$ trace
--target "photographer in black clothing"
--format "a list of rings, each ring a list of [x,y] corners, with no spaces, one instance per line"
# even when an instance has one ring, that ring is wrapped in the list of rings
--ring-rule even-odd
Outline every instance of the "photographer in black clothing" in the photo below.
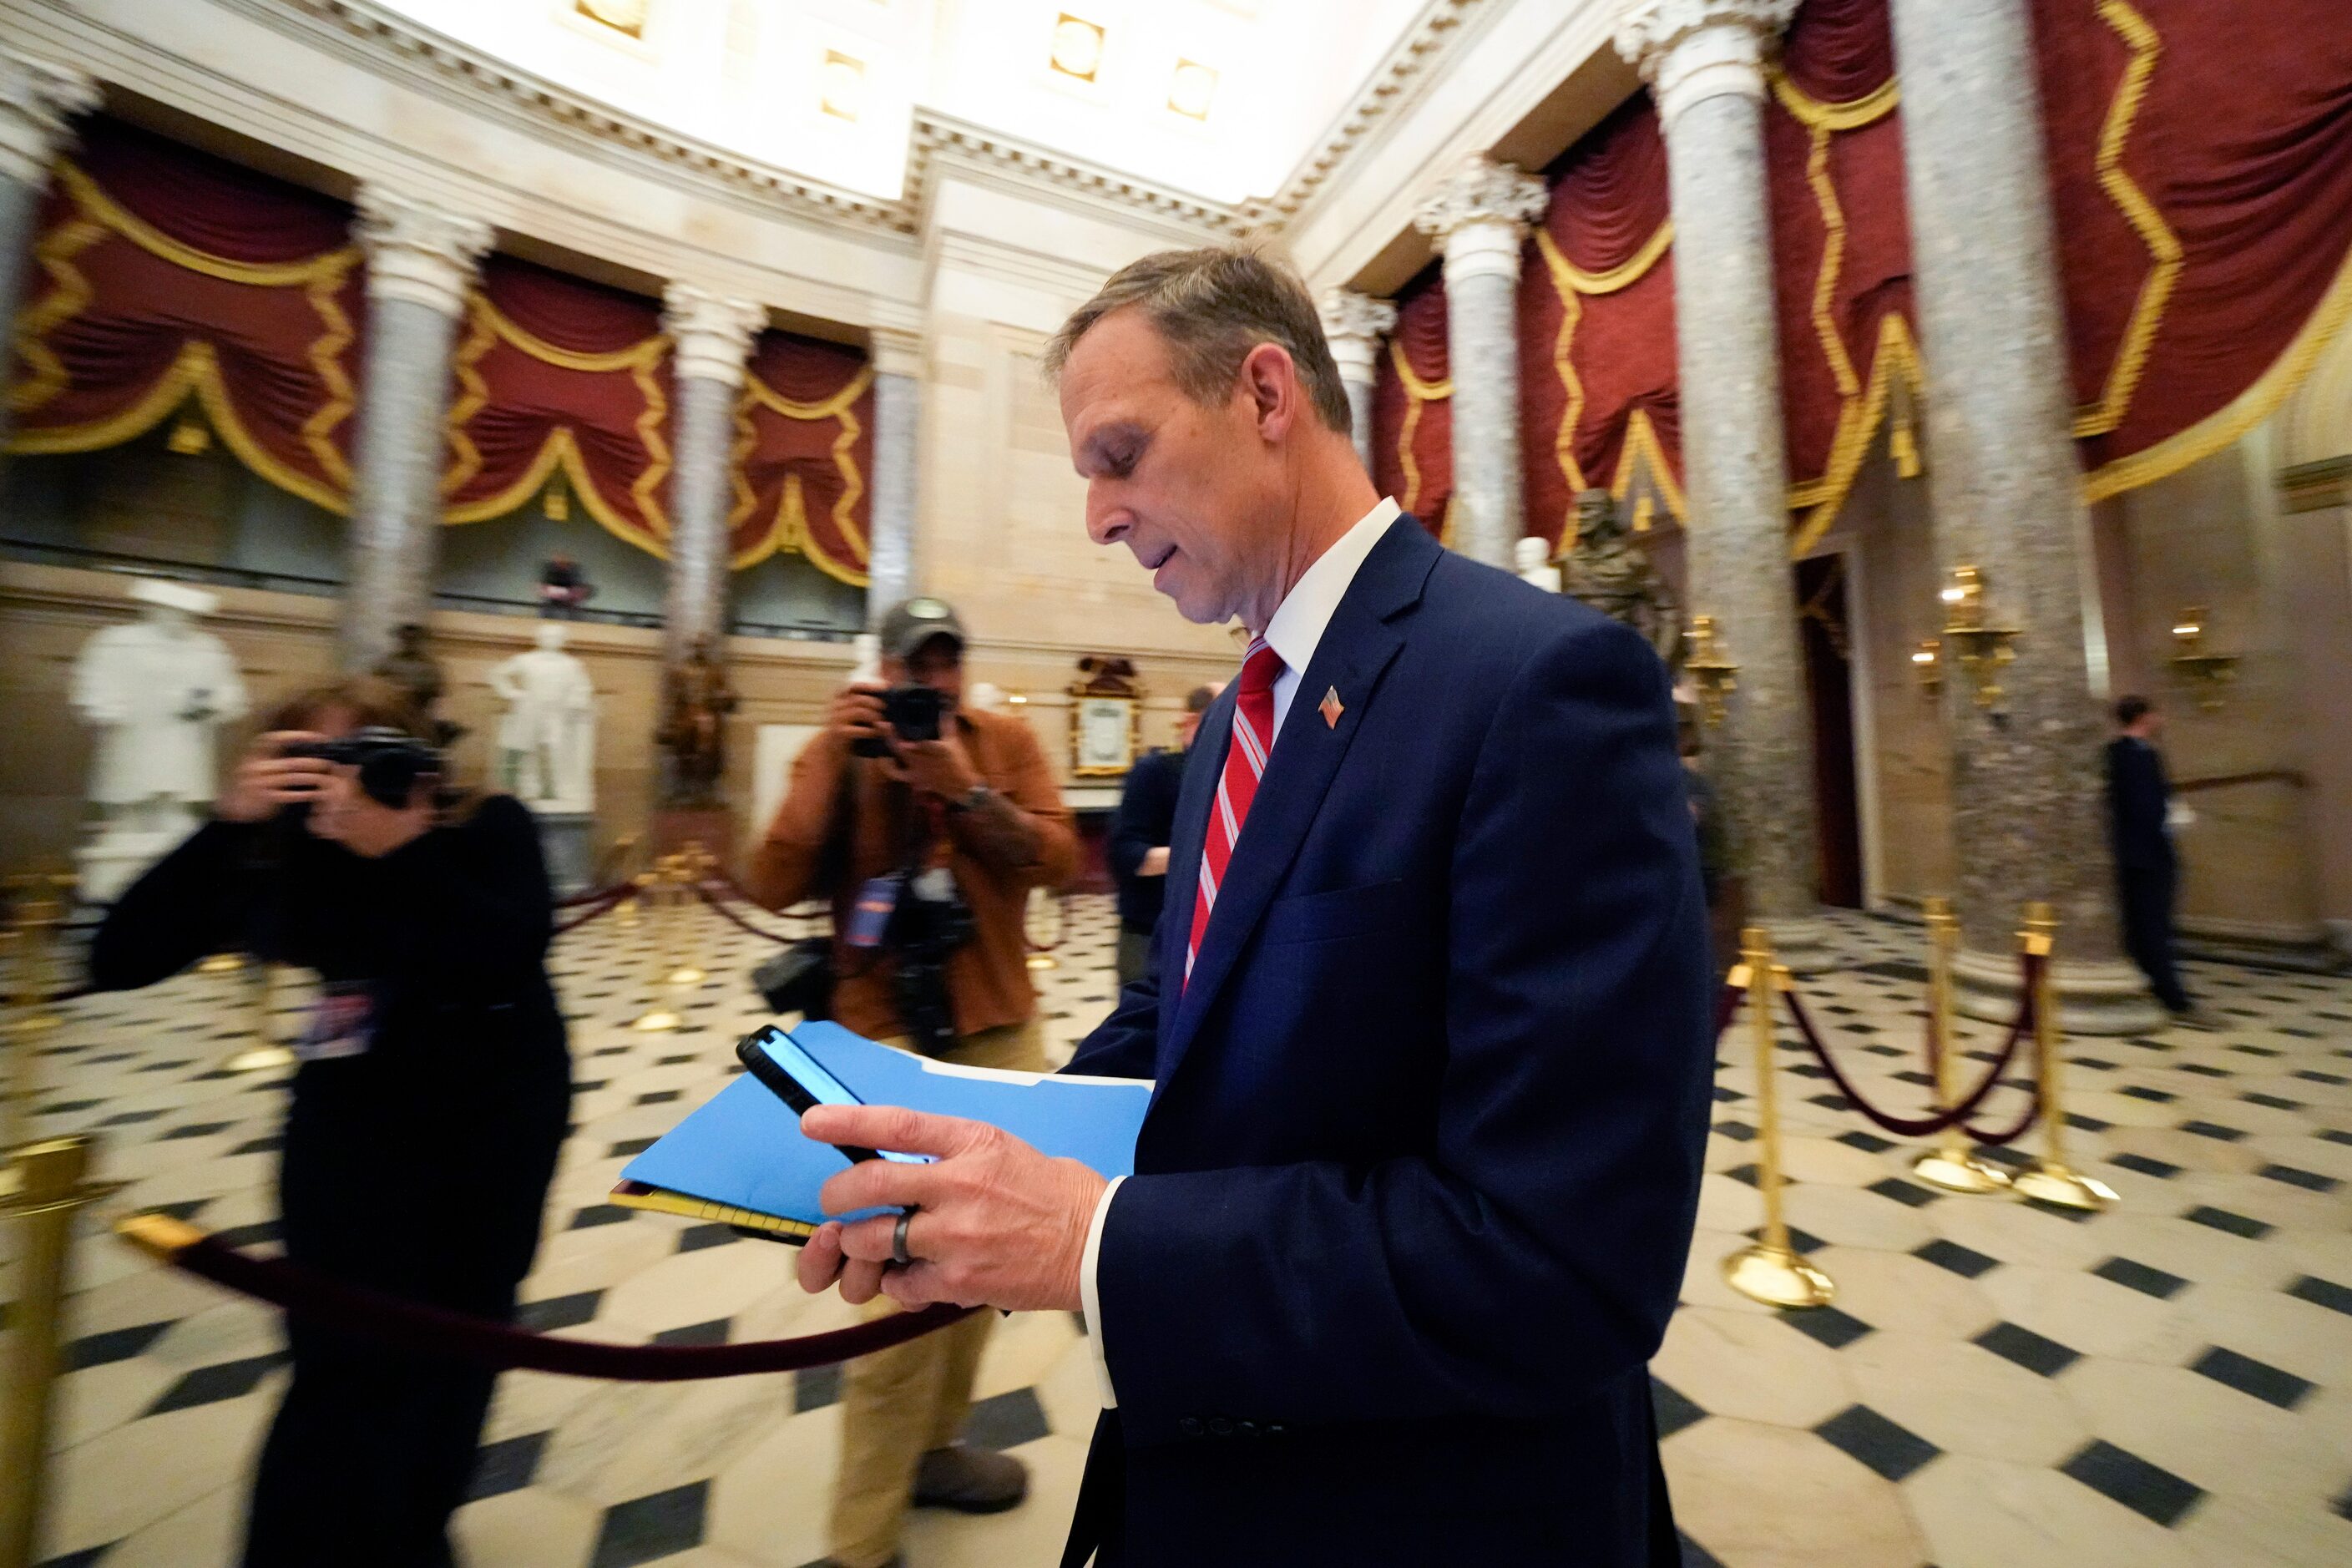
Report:
[[[509,1320],[538,1242],[541,1215],[567,1121],[570,1089],[564,1028],[544,967],[552,903],[532,818],[512,797],[456,798],[402,737],[421,737],[425,722],[394,687],[369,678],[321,689],[288,704],[239,764],[207,825],[140,879],[111,910],[92,947],[93,980],[105,990],[149,985],[237,938],[260,955],[317,971],[321,1002],[301,1041],[283,1140],[279,1180],[285,1247],[292,1261],[339,1279],[477,1316]],[[287,1323],[293,1377],[259,1458],[243,1561],[251,1568],[415,1568],[453,1563],[446,1523],[465,1494],[494,1380],[489,1372],[357,1339],[299,1317]],[[357,736],[395,766],[297,753]]]
[[[1160,918],[1164,899],[1170,842],[1185,759],[1203,713],[1222,689],[1222,683],[1196,687],[1186,698],[1186,711],[1178,721],[1176,750],[1147,752],[1130,767],[1108,835],[1108,858],[1117,889],[1120,927],[1117,953],[1117,981],[1121,989],[1143,977],[1150,939]]]

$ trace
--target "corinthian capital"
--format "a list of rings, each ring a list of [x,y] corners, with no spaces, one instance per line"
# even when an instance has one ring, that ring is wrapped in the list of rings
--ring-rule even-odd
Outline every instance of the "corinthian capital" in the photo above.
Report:
[[[1444,255],[1444,270],[1449,285],[1462,278],[1492,274],[1517,277],[1519,247],[1525,226],[1543,215],[1549,195],[1541,181],[1507,163],[1499,163],[1481,154],[1471,154],[1424,199],[1414,216],[1417,229],[1439,240]]]
[[[1368,383],[1375,378],[1380,344],[1396,324],[1397,311],[1392,302],[1345,289],[1328,289],[1318,300],[1318,312],[1325,335],[1344,380]]]
[[[1728,94],[1760,100],[1764,90],[1762,66],[1769,46],[1789,24],[1801,0],[1622,0],[1614,37],[1619,54],[1638,67],[1654,87],[1664,125],[1669,130],[1683,111],[1705,99]]]
[[[490,226],[479,220],[453,214],[380,184],[367,183],[358,190],[356,234],[368,260],[367,287],[371,298],[409,300],[455,318],[463,310],[466,289],[480,257],[488,250],[494,238]]]
[[[689,283],[673,280],[665,290],[663,325],[675,344],[674,374],[680,378],[698,377],[718,381],[730,387],[741,387],[745,374],[745,362],[756,332],[766,323],[766,311],[756,303],[721,296]]]
[[[47,185],[51,160],[71,140],[70,118],[96,108],[100,99],[94,80],[77,70],[7,52],[0,52],[0,177],[40,190]]]

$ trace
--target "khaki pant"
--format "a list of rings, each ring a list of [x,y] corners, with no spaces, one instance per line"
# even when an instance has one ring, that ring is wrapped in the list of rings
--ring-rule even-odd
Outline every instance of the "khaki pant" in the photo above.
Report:
[[[954,1442],[969,1413],[975,1374],[996,1313],[983,1311],[954,1326],[850,1362],[845,1369],[842,1453],[829,1531],[829,1555],[846,1568],[877,1568],[896,1552],[920,1455]],[[1036,1018],[961,1037],[946,1059],[962,1066],[1037,1071],[1046,1068],[1042,1024]],[[866,1310],[869,1319],[899,1310],[879,1297]]]

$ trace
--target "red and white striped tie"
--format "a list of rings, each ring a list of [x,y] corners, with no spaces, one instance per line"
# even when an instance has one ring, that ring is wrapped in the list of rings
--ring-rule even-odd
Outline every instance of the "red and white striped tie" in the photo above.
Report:
[[[1230,744],[1204,840],[1183,976],[1188,984],[1235,844],[1264,773],[1275,737],[1273,688],[1286,665],[1264,639],[1252,640],[1240,676]]]

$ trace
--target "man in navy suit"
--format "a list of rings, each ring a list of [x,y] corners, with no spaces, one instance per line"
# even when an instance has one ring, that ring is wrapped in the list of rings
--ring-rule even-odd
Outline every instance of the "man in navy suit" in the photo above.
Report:
[[[802,1254],[802,1283],[846,1296],[1084,1310],[1105,1395],[1066,1563],[1144,1568],[1286,1564],[1670,1564],[1677,1561],[1644,1370],[1673,1311],[1695,1215],[1711,1068],[1704,907],[1666,672],[1639,637],[1581,606],[1447,552],[1375,490],[1352,449],[1345,395],[1303,285],[1261,258],[1214,249],[1153,255],[1122,270],[1066,325],[1049,353],[1096,542],[1125,542],[1190,620],[1240,620],[1255,637],[1239,677],[1207,713],[1185,771],[1151,968],[1079,1048],[1070,1071],[1157,1079],[1131,1176],[1115,1184],[983,1126],[887,1108],[822,1107],[803,1119],[810,1137],[940,1155],[935,1164],[863,1163],[831,1182],[826,1209],[919,1205],[910,1217],[823,1226]]]

